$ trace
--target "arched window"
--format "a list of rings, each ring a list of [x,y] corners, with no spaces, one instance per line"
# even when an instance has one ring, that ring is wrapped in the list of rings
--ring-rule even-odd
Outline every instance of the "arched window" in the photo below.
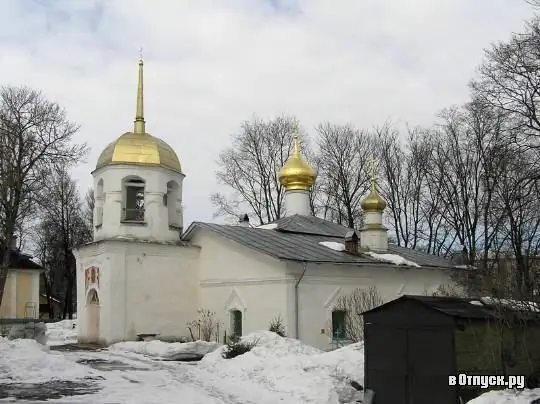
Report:
[[[123,180],[123,210],[122,221],[130,223],[145,223],[145,181],[138,177],[128,177]]]
[[[243,325],[242,312],[239,310],[234,309],[230,311],[230,320],[231,322],[230,327],[232,336],[238,337],[242,336],[243,329]]]
[[[166,196],[164,199],[164,203],[168,210],[168,225],[173,227],[177,227],[181,226],[179,211],[179,187],[177,182],[173,181],[169,181],[167,184],[167,189]]]
[[[97,188],[96,188],[94,201],[95,217],[95,224],[94,222],[95,227],[101,226],[103,222],[103,214],[104,192],[104,188],[103,179],[100,179],[97,184]]]

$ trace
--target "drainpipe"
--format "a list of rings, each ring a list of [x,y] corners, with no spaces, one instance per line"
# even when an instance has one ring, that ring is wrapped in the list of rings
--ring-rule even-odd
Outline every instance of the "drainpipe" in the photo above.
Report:
[[[304,262],[302,263],[303,267],[303,271],[296,281],[294,289],[295,291],[295,335],[296,339],[299,339],[299,294],[298,287],[304,276],[307,269],[307,264],[308,263]]]

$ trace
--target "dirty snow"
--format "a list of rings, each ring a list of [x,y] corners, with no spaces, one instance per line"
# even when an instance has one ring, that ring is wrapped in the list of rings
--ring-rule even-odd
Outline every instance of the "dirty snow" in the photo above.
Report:
[[[492,391],[485,393],[478,397],[468,402],[468,404],[532,404],[536,400],[540,400],[540,389],[535,389],[531,390],[527,389],[525,390],[514,390]]]
[[[276,229],[277,227],[277,223],[270,223],[262,225],[256,227],[256,228],[261,229]]]
[[[68,397],[70,403],[109,402],[126,402],[138,404],[187,402],[191,404],[300,404],[337,404],[341,402],[354,402],[361,394],[350,387],[350,380],[363,384],[363,350],[361,345],[353,345],[327,353],[290,338],[283,338],[268,331],[262,331],[243,337],[244,341],[259,341],[252,351],[232,359],[221,358],[222,347],[206,355],[201,362],[189,364],[159,360],[156,356],[167,355],[178,350],[181,344],[156,341],[117,344],[111,349],[95,351],[55,351],[32,340],[0,341],[0,386],[25,382],[27,388],[32,388],[32,384],[60,380],[96,384],[101,391]],[[67,329],[67,324],[55,324],[51,329]],[[49,402],[65,403],[66,398],[56,400],[53,396]],[[110,364],[108,370],[91,364]],[[76,363],[82,360],[87,363]]]
[[[345,245],[342,243],[330,241],[321,241],[323,242],[319,242],[319,244],[336,251],[344,251],[345,249]]]
[[[221,345],[216,343],[203,341],[198,341],[182,343],[169,343],[156,340],[145,342],[128,341],[116,343],[109,347],[109,350],[114,351],[118,351],[131,352],[164,359],[172,358],[184,354],[188,354],[205,355],[217,349]]]
[[[47,338],[47,344],[51,346],[58,345],[72,344],[77,343],[77,324],[76,320],[66,320],[59,321],[54,323],[47,323],[47,330],[46,334]]]
[[[403,265],[408,266],[419,267],[421,266],[412,261],[406,259],[398,255],[394,254],[379,254],[372,252],[364,252],[364,254],[368,255],[375,259],[380,261],[384,261],[392,263],[396,265]]]

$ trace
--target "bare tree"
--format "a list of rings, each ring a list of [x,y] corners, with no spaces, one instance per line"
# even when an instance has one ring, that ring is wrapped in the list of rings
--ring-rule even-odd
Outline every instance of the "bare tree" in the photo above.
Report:
[[[56,166],[49,179],[49,185],[40,195],[38,200],[40,207],[41,226],[39,227],[40,233],[42,254],[48,257],[49,270],[53,272],[56,277],[55,283],[60,284],[62,288],[64,304],[63,314],[64,318],[72,318],[74,307],[75,270],[76,264],[72,251],[74,247],[91,240],[91,233],[87,222],[86,222],[80,195],[76,185],[64,166]]]
[[[357,129],[349,125],[334,125],[327,122],[317,127],[318,139],[318,150],[317,163],[319,170],[318,182],[321,190],[319,201],[323,203],[321,209],[324,217],[351,228],[357,226],[361,223],[362,213],[360,206],[361,199],[369,187],[369,173],[366,169],[368,158],[373,157],[374,149],[374,139],[369,133]]]
[[[479,77],[470,83],[475,101],[489,106],[505,114],[507,123],[512,125],[512,134],[516,142],[527,147],[540,148],[540,117],[537,110],[540,102],[540,21],[537,17],[527,23],[526,32],[513,34],[509,41],[495,44],[489,49],[485,51],[485,61],[479,66]]]
[[[9,264],[10,240],[18,226],[22,226],[22,220],[31,210],[34,205],[36,194],[46,186],[51,164],[53,163],[75,164],[83,158],[87,151],[86,145],[72,144],[73,139],[78,127],[67,119],[65,112],[56,104],[45,99],[40,92],[24,87],[1,87],[0,92],[0,238],[2,242],[0,248],[3,258],[0,268],[0,303],[1,305]]]
[[[237,217],[247,210],[254,214],[260,224],[271,222],[281,217],[283,209],[282,205],[284,190],[278,180],[278,173],[288,158],[292,150],[292,138],[298,127],[298,122],[296,118],[289,116],[282,116],[266,122],[256,117],[249,121],[242,122],[240,131],[232,136],[232,146],[224,150],[219,156],[217,176],[218,182],[226,186],[231,192],[227,194],[218,192],[211,195],[212,204],[217,208],[215,216]]]
[[[343,331],[343,338],[352,342],[358,342],[363,340],[363,320],[362,313],[383,304],[384,302],[378,289],[374,286],[373,286],[368,289],[356,288],[349,295],[340,296],[335,307],[336,310],[345,312],[345,328]]]

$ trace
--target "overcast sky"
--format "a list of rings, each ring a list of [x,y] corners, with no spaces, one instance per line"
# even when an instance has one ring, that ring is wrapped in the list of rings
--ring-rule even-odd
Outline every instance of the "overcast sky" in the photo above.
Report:
[[[387,120],[429,125],[439,109],[468,100],[467,84],[482,58],[483,50],[493,41],[506,40],[513,31],[519,31],[533,10],[521,0],[156,0],[3,0],[0,4],[0,85],[26,85],[43,90],[46,96],[65,107],[70,118],[82,126],[77,140],[88,142],[92,149],[87,162],[76,168],[74,174],[84,192],[91,184],[91,172],[102,149],[122,133],[131,130],[134,117],[138,51],[143,46],[145,63],[145,115],[148,131],[168,142],[177,152],[186,175],[184,185],[185,225],[194,220],[211,221],[213,210],[208,196],[216,187],[215,175],[217,154],[230,143],[230,134],[254,114],[266,119],[282,113],[295,114],[309,132],[319,122],[351,123],[361,127],[371,127]]]

